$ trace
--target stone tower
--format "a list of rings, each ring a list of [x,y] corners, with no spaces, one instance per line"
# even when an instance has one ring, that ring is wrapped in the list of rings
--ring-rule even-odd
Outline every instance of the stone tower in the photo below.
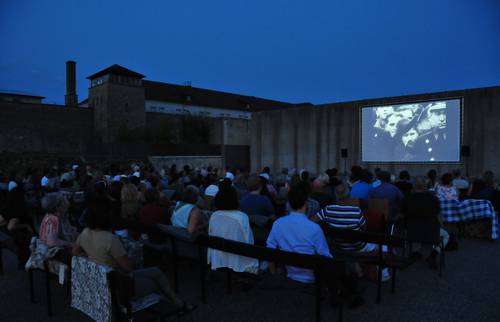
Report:
[[[132,133],[134,129],[143,129],[146,121],[145,106],[145,94],[142,85],[142,80],[145,76],[115,64],[88,77],[91,82],[88,100],[89,107],[94,108],[94,127],[97,137],[104,143],[112,143],[116,141],[119,134],[125,131]]]

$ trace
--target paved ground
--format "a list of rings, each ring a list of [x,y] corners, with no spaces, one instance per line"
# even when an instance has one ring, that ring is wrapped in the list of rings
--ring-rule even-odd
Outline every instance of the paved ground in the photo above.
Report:
[[[429,270],[423,262],[416,263],[398,275],[397,294],[390,294],[390,283],[384,285],[382,304],[375,304],[375,285],[368,282],[363,284],[365,298],[367,302],[363,307],[345,312],[344,321],[398,322],[457,321],[500,321],[500,243],[475,240],[461,240],[458,251],[447,253],[447,265],[443,277],[439,278],[437,272]],[[208,304],[202,305],[199,300],[196,271],[186,266],[181,272],[182,297],[199,304],[198,309],[189,316],[171,318],[169,321],[215,321],[219,322],[232,321],[314,321],[313,296],[280,285],[275,278],[266,278],[256,287],[248,292],[236,289],[230,294],[226,294],[225,289],[224,276],[215,274],[211,276]],[[15,270],[15,260],[11,253],[5,252],[6,274],[0,277],[0,322],[33,321],[91,321],[86,316],[68,307],[64,289],[59,288],[54,299],[55,316],[49,319],[46,315],[43,284],[37,283],[37,293],[42,302],[35,304],[29,303],[27,273]],[[324,302],[321,321],[336,321],[336,312]]]

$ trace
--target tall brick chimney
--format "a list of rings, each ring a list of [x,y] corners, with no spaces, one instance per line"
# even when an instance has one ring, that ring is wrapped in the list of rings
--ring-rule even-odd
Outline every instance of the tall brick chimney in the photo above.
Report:
[[[77,107],[78,105],[77,101],[76,88],[76,62],[74,61],[67,61],[66,64],[66,86],[65,105],[69,107]]]

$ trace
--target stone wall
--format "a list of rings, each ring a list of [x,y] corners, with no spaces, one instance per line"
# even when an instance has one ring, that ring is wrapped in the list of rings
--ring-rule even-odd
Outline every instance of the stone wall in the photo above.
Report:
[[[16,103],[8,103],[0,102],[0,151],[17,153],[28,152],[79,154],[85,150],[86,144],[93,138],[93,114],[91,109],[73,108],[57,105],[26,104]]]
[[[251,140],[251,171],[258,171],[267,165],[277,171],[284,167],[301,169],[305,168],[315,173],[336,166],[340,171],[344,171],[344,161],[340,156],[340,149],[344,148],[348,149],[348,157],[345,164],[347,169],[356,164],[360,164],[360,106],[367,105],[392,104],[406,102],[463,97],[463,145],[470,146],[471,156],[459,163],[419,163],[367,163],[362,165],[372,169],[380,167],[396,173],[404,169],[408,170],[413,174],[422,174],[432,168],[442,172],[457,168],[461,168],[465,174],[466,166],[470,175],[477,174],[489,169],[500,175],[500,87],[484,88],[414,95],[330,104],[314,107],[305,107],[276,111],[254,113],[250,126]]]

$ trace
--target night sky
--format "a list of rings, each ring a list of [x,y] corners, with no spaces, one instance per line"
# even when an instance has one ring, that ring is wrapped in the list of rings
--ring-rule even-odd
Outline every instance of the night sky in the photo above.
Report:
[[[410,1],[345,0],[311,1],[276,0],[125,1],[81,0],[0,0],[0,90],[15,90],[46,96],[46,103],[64,103],[65,81],[65,60],[77,60],[77,90],[80,102],[88,96],[89,81],[85,77],[116,63],[146,75],[147,79],[178,84],[191,81],[193,86],[297,103],[303,102],[322,103],[500,85],[500,0],[432,0]]]

